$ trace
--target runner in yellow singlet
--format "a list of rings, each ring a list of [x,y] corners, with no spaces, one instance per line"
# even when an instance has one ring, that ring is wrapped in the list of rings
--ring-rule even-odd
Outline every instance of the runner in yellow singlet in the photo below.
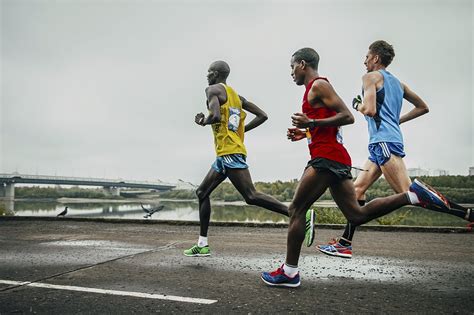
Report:
[[[230,66],[225,61],[216,61],[211,64],[208,70],[207,80],[210,86],[206,88],[207,102],[209,113],[207,117],[202,113],[198,113],[195,117],[195,122],[202,126],[211,125],[213,131],[216,155],[216,159],[207,175],[196,191],[199,202],[200,228],[200,235],[197,244],[184,251],[185,256],[210,256],[210,250],[207,237],[211,210],[209,195],[223,181],[228,178],[243,197],[247,204],[259,206],[278,213],[288,216],[288,207],[270,196],[257,191],[254,186],[246,162],[247,153],[244,143],[244,134],[260,125],[268,119],[266,113],[257,106],[236,93],[234,89],[226,84],[226,80],[230,72]],[[312,242],[313,238],[314,220],[310,221],[307,226],[308,243]],[[246,116],[246,110],[256,116],[245,126],[244,122]]]

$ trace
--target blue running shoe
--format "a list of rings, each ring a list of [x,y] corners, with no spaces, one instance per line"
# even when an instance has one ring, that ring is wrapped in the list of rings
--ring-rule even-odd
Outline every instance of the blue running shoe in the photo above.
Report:
[[[421,180],[415,179],[411,185],[409,189],[412,192],[416,194],[420,202],[420,206],[428,209],[437,210],[443,210],[445,211],[450,209],[450,205],[448,200],[439,192],[430,186],[422,182]]]
[[[347,246],[345,246],[339,243],[339,240],[335,239],[332,239],[328,244],[320,245],[317,246],[318,250],[323,253],[332,256],[340,257],[345,258],[352,258],[352,247],[351,245]]]
[[[272,286],[291,287],[296,287],[300,286],[300,280],[299,271],[294,277],[290,277],[285,274],[283,269],[283,265],[275,271],[271,272],[263,272],[261,275],[261,280],[268,285]]]

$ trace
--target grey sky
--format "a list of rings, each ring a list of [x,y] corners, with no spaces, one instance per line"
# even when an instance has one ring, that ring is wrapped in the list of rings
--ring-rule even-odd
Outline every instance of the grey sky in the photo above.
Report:
[[[441,168],[449,170],[451,174],[467,174],[468,166],[474,166],[473,137],[473,1],[161,1],[11,1],[1,0],[1,104],[0,171],[29,173],[174,181],[179,178],[198,183],[207,172],[215,156],[210,128],[194,125],[194,114],[204,110],[207,66],[216,59],[226,60],[231,66],[229,82],[238,92],[264,109],[271,119],[246,135],[249,165],[254,180],[272,181],[299,178],[309,157],[305,142],[291,143],[286,140],[286,128],[290,126],[290,114],[300,111],[303,88],[292,83],[289,64],[291,55],[297,49],[307,46],[315,48],[321,56],[320,75],[327,76],[348,106],[354,95],[360,93],[361,77],[365,71],[363,62],[369,43],[382,38],[395,45],[396,58],[389,69],[423,98],[431,108],[430,114],[403,125],[407,167]],[[367,156],[367,125],[362,115],[355,112],[356,124],[343,128],[344,140],[355,165],[362,165]],[[405,103],[403,112],[412,107]]]

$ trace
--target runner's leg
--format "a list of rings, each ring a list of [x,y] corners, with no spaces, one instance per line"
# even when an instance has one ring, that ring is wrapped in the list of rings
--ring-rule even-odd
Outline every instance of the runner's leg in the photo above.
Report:
[[[365,200],[366,198],[365,193],[370,186],[382,175],[382,171],[377,164],[369,160],[367,160],[364,165],[364,169],[368,171],[362,171],[359,175],[354,182],[354,186],[357,200],[360,206],[365,205]],[[356,227],[352,224],[349,221],[346,225],[344,232],[340,241],[341,245],[347,246],[351,244]]]
[[[366,197],[365,194],[369,187],[371,187],[376,180],[382,175],[382,171],[379,166],[375,163],[369,160],[367,160],[364,165],[363,169],[368,171],[361,171],[358,176],[354,182],[354,187],[356,195],[356,199],[365,201]]]
[[[271,211],[282,214],[288,216],[288,207],[283,204],[277,200],[273,197],[262,193],[257,191],[256,190],[253,184],[250,173],[248,169],[237,169],[227,168],[227,175],[230,180],[234,186],[244,198],[247,204],[262,207]]]
[[[224,180],[225,180],[226,176],[216,171],[215,169],[211,168],[206,176],[198,188],[196,192],[199,202],[200,231],[200,236],[207,237],[208,229],[209,226],[211,209],[209,196],[216,187]]]
[[[303,174],[296,189],[295,195],[293,200],[289,207],[290,219],[288,230],[286,264],[297,267],[301,249],[301,246],[305,236],[306,211],[326,190],[332,182],[336,179],[335,175],[328,171],[321,171],[309,166]]]
[[[396,193],[400,193],[409,191],[409,186],[410,188],[411,182],[405,164],[402,158],[398,156],[392,154],[389,160],[384,164],[380,166],[382,172],[385,178],[391,187]]]
[[[381,216],[385,215],[403,206],[410,204],[410,201],[405,193],[398,194],[382,198],[377,198],[368,203],[364,206],[360,207],[356,199],[356,195],[353,186],[353,182],[347,178],[333,183],[330,187],[331,193],[336,203],[350,223],[359,226]]]

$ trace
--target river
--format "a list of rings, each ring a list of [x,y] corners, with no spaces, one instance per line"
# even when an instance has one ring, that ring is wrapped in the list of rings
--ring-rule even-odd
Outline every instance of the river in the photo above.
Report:
[[[14,210],[7,211],[6,215],[25,216],[55,216],[68,207],[67,217],[110,218],[121,218],[130,219],[155,220],[199,221],[199,211],[197,201],[185,201],[165,200],[143,201],[143,205],[149,209],[159,204],[165,206],[162,210],[156,213],[150,218],[144,218],[145,213],[142,209],[140,203],[133,203],[121,201],[73,200],[62,199],[59,201],[15,201],[9,208]],[[241,202],[228,203],[211,201],[212,208],[211,221],[236,222],[274,223],[284,223],[289,221],[286,217],[258,207],[247,205]],[[371,224],[393,224],[427,226],[465,226],[467,221],[442,213],[438,213],[414,207],[399,209],[389,216],[383,217],[381,221],[372,221]],[[319,202],[315,205],[317,210],[317,222],[322,223],[344,223],[344,219],[339,211],[332,202]]]

